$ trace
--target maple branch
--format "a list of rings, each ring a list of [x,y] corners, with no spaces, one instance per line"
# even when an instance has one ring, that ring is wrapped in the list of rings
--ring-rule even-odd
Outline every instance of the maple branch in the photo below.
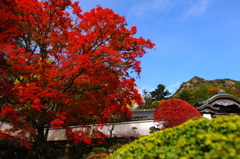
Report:
[[[105,36],[105,34],[106,36],[109,31],[110,31],[110,27],[105,33],[102,33],[102,30],[99,30],[99,31],[101,34],[100,35],[93,44],[86,52],[87,53],[92,49],[94,50],[91,52],[95,52],[95,51],[99,46],[108,41],[109,41],[109,39],[113,37],[114,33],[115,34],[120,27],[119,25],[117,29],[117,30],[116,30],[106,39],[101,42],[97,45],[99,39]],[[95,49],[92,48],[96,47],[95,48]],[[95,46],[96,45],[98,46]]]
[[[61,93],[61,94],[67,91],[73,84],[75,80],[80,74],[79,74],[74,77],[69,79],[66,85],[68,85]]]
[[[79,73],[76,75],[74,76],[76,77],[72,76],[72,79],[71,77],[65,85],[69,85],[61,92],[61,94],[67,91],[73,84],[77,77],[79,77],[84,71],[85,73],[85,69],[81,69]]]
[[[45,107],[43,111],[44,112],[46,113],[47,112],[50,110],[52,110],[52,108],[53,108],[55,103],[52,101],[51,102],[48,107],[48,108]]]
[[[79,97],[81,96],[86,92],[94,90],[97,90],[101,88],[101,86],[97,85],[95,86],[90,87],[92,88],[85,89],[77,96]]]
[[[6,66],[0,66],[0,67],[5,68],[16,78],[19,79],[17,80],[23,83],[23,80],[20,79],[17,75],[18,74],[16,74]]]
[[[86,54],[95,46],[100,38],[104,36],[101,36],[104,34],[101,33],[100,35],[92,45],[86,52]],[[94,52],[96,50],[95,48]]]

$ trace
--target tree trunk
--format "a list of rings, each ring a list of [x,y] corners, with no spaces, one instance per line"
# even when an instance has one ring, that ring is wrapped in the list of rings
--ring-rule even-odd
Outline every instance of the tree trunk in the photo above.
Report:
[[[36,145],[37,149],[36,153],[37,151],[37,155],[38,159],[45,159],[46,146],[47,140],[45,139],[47,139],[45,135],[44,128],[44,124],[40,124],[42,125],[38,127],[37,130]]]

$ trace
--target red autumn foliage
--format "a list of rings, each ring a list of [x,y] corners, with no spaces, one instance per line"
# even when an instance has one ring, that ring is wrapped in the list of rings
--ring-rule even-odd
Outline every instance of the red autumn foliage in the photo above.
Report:
[[[181,124],[194,117],[201,117],[202,115],[191,105],[185,101],[180,99],[170,99],[161,103],[156,109],[154,113],[154,121],[159,123],[162,127],[164,129],[166,128],[170,128]]]
[[[230,90],[229,94],[231,94],[239,98],[240,96],[240,89],[233,89],[231,90]]]
[[[29,149],[31,149],[33,144],[30,142],[29,143],[29,139],[23,135],[22,134],[20,135],[11,135],[11,133],[7,131],[4,131],[0,130],[0,140],[8,140],[17,139],[19,142],[20,146],[23,146]]]
[[[88,12],[81,13],[81,9],[78,5],[78,1],[73,3],[69,0],[5,0],[0,2],[0,97],[0,119],[11,123],[15,126],[9,131],[22,132],[22,136],[28,134],[36,143],[38,152],[38,156],[44,156],[45,148],[48,132],[51,127],[56,128],[61,127],[68,128],[71,123],[78,122],[84,124],[94,121],[101,124],[114,118],[131,116],[126,106],[131,104],[131,101],[141,103],[141,98],[136,88],[135,79],[130,76],[129,72],[135,72],[139,76],[141,69],[139,59],[146,53],[146,49],[151,49],[155,46],[150,40],[146,40],[141,37],[135,39],[134,35],[137,31],[136,27],[128,28],[124,17],[114,13],[110,8],[103,9],[100,5]],[[89,134],[82,132],[69,132],[75,140],[86,142],[90,144]]]
[[[106,153],[101,153],[99,154],[95,154],[90,156],[89,159],[97,159],[106,158],[110,155]]]
[[[207,93],[210,97],[216,95],[221,89],[217,87],[212,87],[208,89],[207,88]]]

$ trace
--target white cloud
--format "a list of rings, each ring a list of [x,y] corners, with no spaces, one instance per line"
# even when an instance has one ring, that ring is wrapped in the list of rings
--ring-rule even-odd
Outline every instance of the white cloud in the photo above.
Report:
[[[155,90],[157,87],[152,87],[152,85],[151,85],[147,84],[149,85],[144,85],[140,87],[137,88],[139,93],[142,95],[143,95],[143,90],[146,90],[147,92],[151,92]],[[177,82],[177,83],[172,84],[168,86],[166,86],[166,88],[170,93],[174,94],[180,86],[182,83],[181,82]]]
[[[150,82],[152,82],[156,80],[156,77],[154,77],[150,79]]]
[[[209,8],[214,0],[187,0],[183,1],[179,0],[147,0],[143,1],[139,1],[138,3],[134,3],[134,4],[130,9],[128,13],[128,16],[134,18],[155,17],[156,14],[166,12],[170,12],[174,14],[177,14],[174,12],[179,11],[181,12],[181,9],[186,18],[187,17],[196,16],[204,14]],[[179,16],[182,13],[178,13]],[[185,10],[183,11],[182,9],[183,9]]]
[[[155,12],[161,12],[161,11],[169,9],[174,3],[173,0],[147,0],[149,1],[145,1],[140,3],[135,4],[130,10],[129,12],[130,16],[134,16],[139,18],[143,16],[151,14]]]
[[[181,82],[177,82],[177,83],[171,85],[167,87],[167,91],[168,89],[170,93],[174,94],[180,86],[181,84]]]
[[[209,7],[212,1],[213,0],[199,0],[198,2],[192,5],[189,9],[186,14],[186,17],[195,16],[200,15],[206,12],[206,11]]]
[[[167,9],[173,5],[173,2],[169,0],[155,0],[151,2],[149,2],[149,7],[150,5],[151,9],[156,10],[160,10]]]
[[[182,82],[178,82],[176,83],[171,85],[167,88],[172,88],[179,87],[181,83]]]

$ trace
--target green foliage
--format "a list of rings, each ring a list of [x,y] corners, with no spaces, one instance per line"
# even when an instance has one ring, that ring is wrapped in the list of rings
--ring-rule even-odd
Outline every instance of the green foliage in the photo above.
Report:
[[[92,152],[96,154],[103,153],[107,153],[107,152],[106,148],[102,147],[95,147],[97,148],[93,148],[92,151]]]
[[[180,93],[179,97],[180,95],[180,99],[187,101],[190,101],[191,97],[191,95],[190,91],[186,90],[184,90]]]
[[[143,90],[143,100],[142,107],[139,108],[142,109],[154,109],[158,107],[160,103],[160,101],[167,99],[169,99],[169,97],[168,97],[171,93],[167,90],[165,90],[165,88],[166,86],[162,84],[159,84],[155,90],[151,92],[147,92],[146,90]]]
[[[240,98],[240,81],[233,80],[229,79],[220,79],[210,80],[206,80],[202,78],[196,76],[194,77],[188,81],[181,84],[180,88],[176,91],[177,92],[170,97],[170,98],[175,99],[180,99],[184,100],[193,105],[194,105],[199,101],[203,101],[208,99],[217,94],[217,92],[215,91],[214,90],[210,91],[211,89],[215,88],[215,90],[218,88],[219,90],[221,89],[225,91],[226,93],[231,94],[239,98]]]
[[[152,99],[159,101],[164,99],[168,99],[168,97],[171,93],[167,90],[165,90],[165,88],[166,86],[162,84],[159,84],[155,90],[151,92],[150,93],[152,97]]]
[[[102,147],[96,147],[92,149],[92,150],[88,155],[88,159],[93,159],[94,157],[94,155],[99,154],[97,155],[102,154],[106,154],[107,152],[106,148]],[[96,158],[98,157],[96,156],[95,156]]]
[[[139,108],[142,109],[152,109],[153,108],[152,105],[153,101],[151,95],[145,90],[143,90],[143,100],[142,107]]]
[[[240,116],[232,116],[230,117],[218,117],[214,119],[210,120],[203,118],[194,118],[177,127],[170,128],[160,131],[154,133],[136,140],[130,144],[125,145],[121,148],[114,152],[108,159],[144,159],[148,158],[179,159],[218,159],[220,158],[225,159],[240,158]]]
[[[152,104],[152,108],[157,108],[160,104],[160,102],[158,101],[153,101]]]
[[[122,144],[121,143],[117,143],[115,144],[108,149],[109,150],[111,150],[108,152],[112,152],[122,147]],[[125,143],[124,142],[124,144],[125,144]]]
[[[160,129],[154,126],[153,126],[149,128],[150,131],[149,132],[150,134],[160,130]]]

